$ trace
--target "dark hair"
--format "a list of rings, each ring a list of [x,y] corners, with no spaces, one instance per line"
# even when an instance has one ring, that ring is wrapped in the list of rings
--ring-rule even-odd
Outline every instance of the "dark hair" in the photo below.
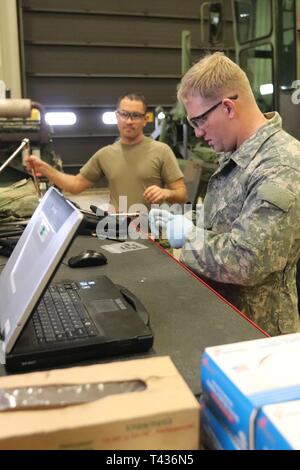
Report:
[[[143,95],[132,93],[125,93],[118,98],[117,103],[117,109],[119,106],[121,101],[125,98],[126,98],[132,101],[139,101],[143,103],[145,114],[147,110],[147,104],[145,96]]]

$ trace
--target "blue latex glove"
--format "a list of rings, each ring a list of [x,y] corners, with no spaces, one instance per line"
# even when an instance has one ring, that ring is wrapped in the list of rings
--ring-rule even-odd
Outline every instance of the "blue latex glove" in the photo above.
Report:
[[[151,232],[154,236],[155,238],[159,238],[160,234],[160,231],[166,232],[166,226],[168,222],[172,219],[173,215],[173,214],[166,210],[156,209],[151,209],[149,213],[149,223]]]
[[[164,234],[165,232],[170,244],[174,248],[179,248],[183,246],[191,231],[192,231],[193,225],[192,221],[186,218],[185,216],[177,214],[177,215],[170,212],[166,210],[156,209],[152,209],[149,214],[149,222],[151,231],[155,238],[159,238],[160,229]]]

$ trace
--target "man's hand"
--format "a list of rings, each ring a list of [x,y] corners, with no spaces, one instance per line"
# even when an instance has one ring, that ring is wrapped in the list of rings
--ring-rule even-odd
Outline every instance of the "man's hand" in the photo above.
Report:
[[[148,203],[155,204],[161,203],[163,200],[168,199],[168,198],[170,194],[170,189],[165,189],[155,185],[153,185],[148,187],[145,191],[143,195],[144,198]]]
[[[25,164],[27,171],[31,173],[32,169],[33,169],[35,173],[45,174],[44,173],[45,166],[48,165],[42,160],[41,159],[34,155],[30,155],[30,156],[25,157]]]
[[[155,238],[159,238],[159,234],[160,230],[165,232],[170,244],[174,248],[181,248],[184,244],[186,240],[191,232],[194,226],[191,220],[190,220],[183,215],[177,215],[165,210],[156,209],[152,209],[149,214],[149,223],[151,231]]]
[[[46,177],[54,184],[59,188],[64,191],[70,192],[72,194],[77,194],[92,186],[94,184],[85,178],[79,173],[76,175],[69,175],[58,170],[54,168],[50,165],[37,157],[33,155],[31,155],[25,158],[25,164],[27,169],[31,174],[32,168],[36,174],[41,174]]]

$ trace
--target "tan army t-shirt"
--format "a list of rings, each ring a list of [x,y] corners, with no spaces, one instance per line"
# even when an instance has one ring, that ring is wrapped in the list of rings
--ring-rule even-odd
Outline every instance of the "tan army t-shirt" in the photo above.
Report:
[[[117,210],[119,207],[119,196],[127,196],[127,210],[134,204],[143,204],[149,207],[143,197],[143,194],[146,188],[152,185],[156,185],[162,187],[183,177],[175,156],[169,146],[145,136],[140,143],[133,145],[127,145],[123,144],[119,141],[111,145],[104,147],[95,153],[85,165],[81,168],[80,173],[83,177],[95,184],[104,174],[108,180],[110,191],[110,202]]]

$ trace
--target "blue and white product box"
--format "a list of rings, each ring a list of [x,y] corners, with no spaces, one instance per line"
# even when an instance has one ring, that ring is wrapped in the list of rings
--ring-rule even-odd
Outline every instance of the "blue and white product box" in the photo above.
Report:
[[[203,406],[201,413],[201,438],[204,445],[210,450],[241,450],[240,448],[228,431],[228,430],[223,427],[218,420],[208,408],[207,406]]]
[[[204,400],[206,404],[220,422],[231,434],[241,449],[254,449],[255,421],[259,410],[265,405],[300,399],[300,369],[299,365],[300,349],[300,333],[292,334],[207,348],[202,356],[201,377]]]
[[[259,414],[256,424],[256,431],[255,435],[256,447],[257,450],[300,450],[300,400],[296,400],[278,404],[264,406]]]

